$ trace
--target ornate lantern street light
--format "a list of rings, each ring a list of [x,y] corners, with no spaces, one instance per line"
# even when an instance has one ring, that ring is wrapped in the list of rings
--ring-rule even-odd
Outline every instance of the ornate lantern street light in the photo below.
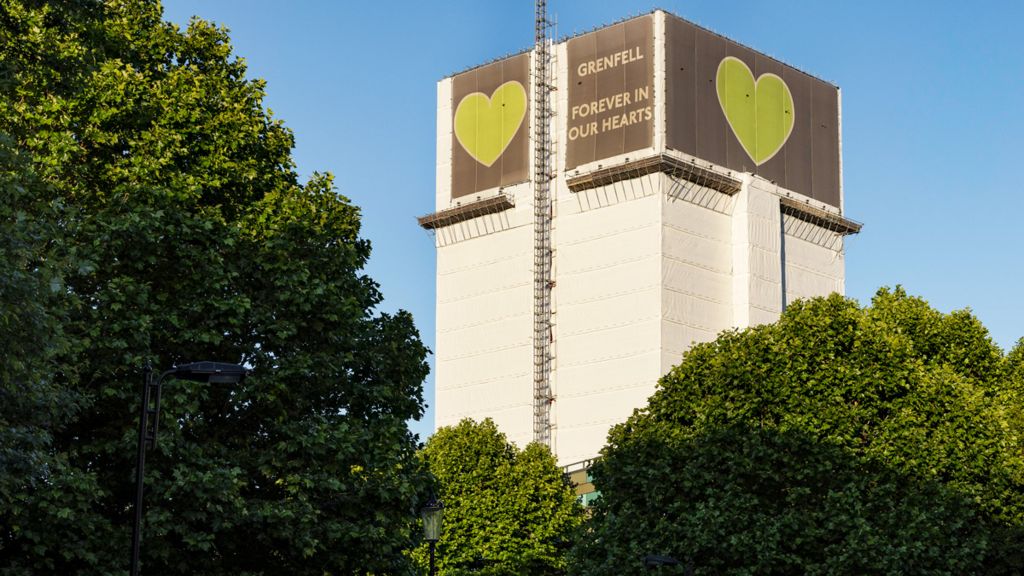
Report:
[[[436,576],[435,563],[435,553],[436,543],[439,539],[443,513],[443,503],[437,500],[432,498],[421,510],[423,522],[424,538],[429,543],[429,576]]]

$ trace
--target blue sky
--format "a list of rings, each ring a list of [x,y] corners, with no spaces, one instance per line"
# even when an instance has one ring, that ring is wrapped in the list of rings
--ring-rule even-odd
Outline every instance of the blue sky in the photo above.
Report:
[[[706,0],[645,2],[550,1],[549,6],[563,36],[661,7],[842,87],[845,215],[866,224],[861,234],[847,240],[847,294],[865,304],[880,286],[900,284],[944,311],[970,307],[1005,350],[1024,335],[1024,225],[1024,177],[1019,173],[1024,127],[1024,50],[1018,45],[1024,2],[880,1],[843,2]],[[363,209],[363,233],[374,245],[368,273],[382,285],[385,310],[411,310],[426,343],[434,345],[435,256],[432,238],[416,225],[415,217],[434,211],[436,81],[451,73],[530,46],[533,40],[533,2],[523,1],[357,2],[353,0],[165,0],[165,19],[184,25],[193,14],[230,28],[235,53],[247,60],[250,76],[267,79],[266,105],[296,133],[295,160],[303,179],[314,171],[332,171],[340,191]],[[433,429],[433,411],[411,428],[424,440]],[[426,382],[426,400],[433,402],[433,377]]]

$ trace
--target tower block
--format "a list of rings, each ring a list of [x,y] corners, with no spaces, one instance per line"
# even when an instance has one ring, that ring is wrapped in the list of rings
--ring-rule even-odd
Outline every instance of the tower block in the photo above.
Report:
[[[644,405],[658,381],[693,344],[712,340],[724,330],[774,322],[793,299],[844,292],[844,239],[862,226],[844,216],[841,153],[841,93],[835,86],[666,12],[657,11],[590,32],[464,71],[438,82],[436,212],[418,219],[421,226],[433,231],[437,250],[436,424],[445,427],[465,418],[491,418],[519,446],[537,439],[549,445],[563,466],[596,457],[610,428]],[[541,349],[547,362],[543,371],[536,370]]]

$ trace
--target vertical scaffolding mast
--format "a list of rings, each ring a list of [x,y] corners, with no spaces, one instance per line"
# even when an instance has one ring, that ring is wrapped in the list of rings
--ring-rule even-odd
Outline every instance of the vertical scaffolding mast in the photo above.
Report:
[[[534,440],[552,448],[550,414],[552,398],[550,382],[551,360],[551,291],[552,287],[551,268],[551,230],[552,208],[550,193],[550,183],[552,178],[550,120],[551,116],[550,104],[551,80],[551,58],[549,38],[550,22],[547,15],[546,0],[535,0],[534,131],[534,361]]]

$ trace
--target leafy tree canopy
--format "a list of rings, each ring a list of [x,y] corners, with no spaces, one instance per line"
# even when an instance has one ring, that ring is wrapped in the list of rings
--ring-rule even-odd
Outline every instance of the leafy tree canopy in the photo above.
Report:
[[[582,509],[576,500],[575,494],[549,450],[541,444],[531,443],[521,450],[510,444],[490,418],[479,423],[466,419],[455,426],[440,428],[428,441],[422,453],[424,460],[440,485],[439,497],[444,505],[442,535],[437,545],[439,574],[542,575],[565,574],[566,553],[574,532],[582,520]],[[414,555],[422,567],[426,565],[426,547],[422,546]]]
[[[943,314],[899,289],[879,291],[868,308],[837,295],[794,303],[776,324],[722,334],[716,341],[695,346],[659,385],[648,406],[611,431],[603,459],[592,470],[600,493],[593,521],[574,553],[573,572],[587,575],[639,573],[644,554],[667,554],[692,563],[697,574],[1018,574],[1024,571],[1024,423],[1021,412],[1020,346],[1005,357],[976,318],[966,311]]]
[[[264,82],[246,78],[245,63],[233,56],[226,30],[197,19],[184,30],[163,21],[159,2],[137,0],[0,0],[0,332],[1,344],[0,435],[0,574],[124,574],[127,570],[133,495],[135,439],[143,364],[161,368],[202,359],[242,362],[253,369],[245,383],[227,388],[172,380],[164,388],[159,448],[148,454],[142,565],[151,574],[301,574],[402,573],[411,569],[404,552],[415,544],[415,515],[430,482],[415,457],[416,441],[404,422],[422,415],[426,351],[408,313],[378,314],[378,286],[361,272],[371,248],[359,235],[360,211],[335,191],[330,174],[299,183],[291,158],[292,134],[263,107]]]

